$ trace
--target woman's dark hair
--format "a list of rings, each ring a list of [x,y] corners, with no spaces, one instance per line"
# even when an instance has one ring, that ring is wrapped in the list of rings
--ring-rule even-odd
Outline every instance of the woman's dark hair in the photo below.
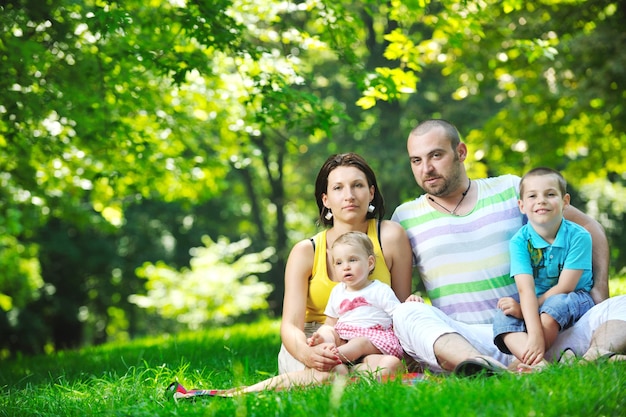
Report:
[[[364,173],[367,179],[369,187],[374,186],[374,196],[371,203],[375,208],[373,212],[368,212],[366,218],[369,219],[374,218],[383,219],[385,212],[383,196],[379,190],[374,172],[362,157],[354,153],[345,153],[330,156],[323,165],[318,174],[315,185],[315,196],[319,211],[319,216],[318,223],[327,226],[332,226],[333,222],[332,217],[329,221],[325,217],[329,210],[324,205],[322,199],[322,195],[326,193],[328,188],[328,176],[334,169],[341,166],[346,167],[355,167]]]

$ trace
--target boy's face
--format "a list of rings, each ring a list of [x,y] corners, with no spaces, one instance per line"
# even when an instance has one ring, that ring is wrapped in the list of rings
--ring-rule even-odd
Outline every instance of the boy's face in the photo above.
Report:
[[[563,216],[563,208],[569,204],[570,198],[569,194],[562,195],[559,188],[559,182],[555,175],[547,174],[549,175],[533,175],[524,179],[523,190],[523,194],[520,196],[519,205],[521,212],[527,215],[530,222],[536,224],[545,224],[557,221],[560,223]]]

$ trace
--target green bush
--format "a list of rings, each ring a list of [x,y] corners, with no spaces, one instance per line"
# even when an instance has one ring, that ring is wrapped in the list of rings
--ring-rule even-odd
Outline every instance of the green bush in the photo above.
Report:
[[[129,301],[141,307],[154,310],[163,318],[176,320],[187,325],[191,329],[197,329],[207,323],[221,324],[230,323],[240,315],[267,308],[267,298],[272,290],[272,285],[259,281],[255,273],[267,272],[271,267],[267,259],[274,254],[274,248],[267,248],[259,253],[243,254],[250,245],[250,239],[245,239],[231,244],[224,236],[214,243],[208,236],[203,236],[204,246],[191,249],[192,258],[190,262],[191,268],[184,268],[178,271],[161,262],[155,264],[147,263],[137,269],[137,275],[146,279],[147,294],[143,295],[136,294],[129,297]]]

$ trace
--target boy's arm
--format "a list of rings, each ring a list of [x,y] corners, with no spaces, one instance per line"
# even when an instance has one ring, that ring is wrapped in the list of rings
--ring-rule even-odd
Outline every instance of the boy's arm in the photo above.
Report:
[[[561,294],[573,292],[578,284],[583,271],[581,270],[568,269],[564,269],[561,273],[558,281],[556,285],[544,293],[538,300],[538,304],[542,305],[545,300],[549,297],[557,294]]]
[[[528,274],[519,274],[515,276],[515,281],[519,292],[521,309],[527,329],[528,339],[522,359],[521,357],[522,362],[528,365],[533,365],[541,361],[545,352],[545,345],[542,326],[538,310],[538,300],[535,292],[535,288],[533,276]]]

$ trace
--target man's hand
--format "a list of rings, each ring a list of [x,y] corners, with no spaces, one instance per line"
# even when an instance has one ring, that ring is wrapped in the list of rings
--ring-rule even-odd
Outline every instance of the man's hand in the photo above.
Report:
[[[404,301],[407,302],[417,302],[424,303],[424,301],[422,297],[418,295],[414,294],[412,294]]]

